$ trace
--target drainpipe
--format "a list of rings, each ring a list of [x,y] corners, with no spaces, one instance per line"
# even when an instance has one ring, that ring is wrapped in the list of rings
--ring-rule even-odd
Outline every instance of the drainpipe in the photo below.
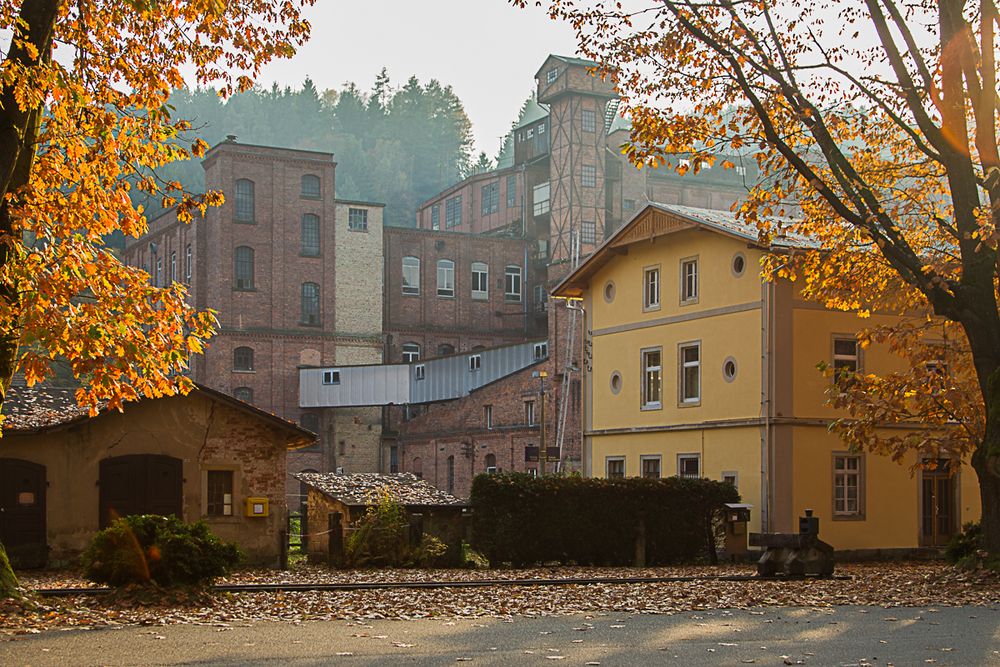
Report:
[[[772,284],[763,280],[761,288],[761,401],[760,413],[762,418],[760,452],[761,462],[760,492],[761,532],[770,532],[770,508],[771,412],[771,393],[770,389],[771,373],[770,337],[771,333],[770,321],[771,297]]]

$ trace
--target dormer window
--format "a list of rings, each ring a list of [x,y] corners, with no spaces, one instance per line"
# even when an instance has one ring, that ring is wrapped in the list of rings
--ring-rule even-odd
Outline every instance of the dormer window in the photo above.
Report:
[[[546,84],[552,84],[558,78],[559,74],[559,70],[556,68],[551,68],[546,74]]]

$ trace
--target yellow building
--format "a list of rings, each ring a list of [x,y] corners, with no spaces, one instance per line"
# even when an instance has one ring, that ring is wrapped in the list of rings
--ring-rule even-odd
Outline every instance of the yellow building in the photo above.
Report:
[[[818,362],[876,372],[889,370],[901,361],[875,345],[861,351],[855,333],[888,318],[879,314],[864,320],[851,313],[832,311],[797,297],[792,282],[765,283],[758,273],[763,250],[757,242],[757,233],[727,212],[651,203],[603,244],[552,292],[557,297],[581,300],[585,313],[584,470],[590,476],[692,476],[731,481],[752,508],[751,530],[786,532],[797,529],[797,517],[808,507],[821,519],[821,538],[841,550],[902,549],[943,544],[966,521],[977,519],[981,510],[976,477],[970,467],[955,461],[912,472],[917,456],[901,464],[873,454],[853,451],[827,426],[838,413],[824,404],[828,380],[817,369]]]

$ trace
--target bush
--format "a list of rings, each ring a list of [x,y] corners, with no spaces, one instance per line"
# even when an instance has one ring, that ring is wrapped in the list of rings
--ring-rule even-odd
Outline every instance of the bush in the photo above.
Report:
[[[107,528],[97,533],[83,555],[84,575],[91,581],[117,586],[154,583],[162,587],[206,585],[216,577],[226,575],[241,560],[241,553],[236,545],[224,542],[212,534],[204,521],[186,523],[173,516],[135,515],[117,519]]]
[[[945,556],[949,563],[958,564],[976,555],[977,550],[981,548],[980,544],[981,534],[981,527],[979,523],[969,522],[964,525],[961,533],[955,535],[950,541],[945,550]]]
[[[535,478],[520,472],[498,475],[479,475],[473,482],[471,497],[473,512],[473,547],[483,553],[492,563],[510,562],[516,566],[553,561],[593,565],[627,565],[633,563],[636,555],[636,539],[642,525],[645,529],[647,565],[688,561],[713,556],[724,503],[739,502],[738,492],[730,484],[702,479],[599,479],[576,476]]]
[[[344,562],[349,567],[377,566],[398,567],[404,565],[408,559],[410,549],[409,540],[409,522],[405,509],[389,492],[385,491],[379,495],[375,503],[367,507],[365,514],[354,523],[353,529],[344,546]]]

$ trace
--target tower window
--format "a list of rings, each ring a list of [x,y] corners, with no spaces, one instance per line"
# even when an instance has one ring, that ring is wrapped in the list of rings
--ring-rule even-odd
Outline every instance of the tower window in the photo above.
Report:
[[[581,185],[584,187],[596,187],[596,167],[593,165],[581,165]]]
[[[315,199],[319,199],[321,195],[321,183],[320,179],[317,175],[309,174],[301,176],[301,196],[304,198]]]
[[[236,183],[235,212],[235,220],[239,222],[255,222],[255,185],[253,181],[246,179],[238,179]]]
[[[585,132],[592,133],[596,132],[596,113],[592,110],[583,109],[582,114],[582,130]]]

